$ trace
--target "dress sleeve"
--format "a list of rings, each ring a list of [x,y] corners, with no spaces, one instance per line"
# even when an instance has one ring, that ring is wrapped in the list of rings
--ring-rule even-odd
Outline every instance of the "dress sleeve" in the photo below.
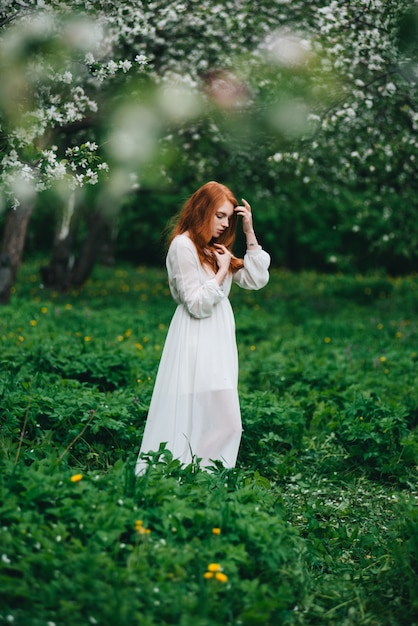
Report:
[[[262,288],[268,283],[269,277],[268,269],[270,265],[270,255],[260,247],[255,250],[247,250],[247,251],[244,257],[244,267],[237,271],[234,275],[233,280],[241,287],[251,290],[257,290]]]
[[[180,237],[172,242],[167,259],[167,266],[170,289],[174,298],[179,304],[183,304],[191,316],[197,318],[211,317],[213,307],[225,297],[225,293],[214,278],[206,278],[193,243],[184,237]]]

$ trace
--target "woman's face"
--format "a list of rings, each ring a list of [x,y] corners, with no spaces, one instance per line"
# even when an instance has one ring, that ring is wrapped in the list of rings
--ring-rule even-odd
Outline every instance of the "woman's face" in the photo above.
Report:
[[[230,219],[234,213],[234,206],[230,201],[226,200],[221,206],[219,206],[213,218],[212,227],[212,237],[215,239],[219,238],[220,236],[229,225],[230,223]]]

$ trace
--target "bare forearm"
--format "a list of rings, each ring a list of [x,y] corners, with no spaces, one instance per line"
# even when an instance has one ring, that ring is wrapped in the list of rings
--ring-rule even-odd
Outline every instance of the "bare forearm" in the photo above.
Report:
[[[220,268],[215,275],[215,278],[219,285],[220,286],[221,286],[225,279],[228,273],[228,269]]]
[[[252,230],[248,232],[245,232],[247,249],[250,250],[256,249],[259,246],[254,230]]]

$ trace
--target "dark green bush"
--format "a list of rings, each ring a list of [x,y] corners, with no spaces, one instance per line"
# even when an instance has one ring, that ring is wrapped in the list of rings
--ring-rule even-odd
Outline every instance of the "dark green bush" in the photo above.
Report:
[[[344,448],[348,454],[348,458],[356,465],[369,470],[374,474],[388,477],[398,476],[404,472],[404,464],[413,465],[417,460],[417,448],[412,439],[408,439],[409,431],[406,418],[408,413],[404,407],[383,403],[375,394],[368,397],[360,397],[346,407],[339,420],[335,425],[335,432],[338,441]]]

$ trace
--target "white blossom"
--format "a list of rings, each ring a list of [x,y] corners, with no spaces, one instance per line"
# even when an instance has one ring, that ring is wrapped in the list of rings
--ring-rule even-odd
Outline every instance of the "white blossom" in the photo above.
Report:
[[[148,62],[146,56],[143,54],[140,54],[136,55],[135,59],[134,59],[137,64],[142,65],[146,65]]]
[[[73,78],[73,76],[71,72],[69,71],[67,71],[63,73],[62,77],[62,81],[65,83],[69,84],[72,82]]]
[[[124,61],[119,61],[119,66],[123,71],[124,73],[128,72],[131,68],[132,66],[132,62],[128,60],[122,60]]]

